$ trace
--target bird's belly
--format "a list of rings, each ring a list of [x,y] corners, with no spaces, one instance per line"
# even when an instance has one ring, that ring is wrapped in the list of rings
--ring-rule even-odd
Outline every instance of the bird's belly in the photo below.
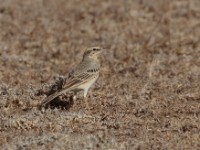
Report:
[[[82,90],[86,89],[89,89],[94,83],[97,79],[98,78],[93,78],[95,79],[91,79],[91,80],[84,83],[78,86],[78,89],[84,89]]]

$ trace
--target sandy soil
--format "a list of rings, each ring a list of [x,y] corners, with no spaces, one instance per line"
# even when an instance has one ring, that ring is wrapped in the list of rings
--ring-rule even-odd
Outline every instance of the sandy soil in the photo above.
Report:
[[[164,149],[200,149],[200,45],[200,0],[175,0],[171,1],[159,0],[98,0],[94,1],[70,0],[0,0],[0,104],[0,149],[75,149]],[[66,101],[66,107],[61,107],[60,103],[48,109],[39,110],[38,106],[45,97],[49,88],[57,82],[60,76],[65,76],[74,66],[80,62],[84,49],[92,46],[100,46],[106,49],[101,58],[102,67],[99,80],[90,91],[87,99],[83,100],[81,92],[76,101]]]

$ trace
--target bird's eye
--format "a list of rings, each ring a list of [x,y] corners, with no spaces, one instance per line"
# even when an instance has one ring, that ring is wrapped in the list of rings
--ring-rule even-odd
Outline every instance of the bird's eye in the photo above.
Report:
[[[93,47],[93,51],[96,51],[98,49],[94,48]]]

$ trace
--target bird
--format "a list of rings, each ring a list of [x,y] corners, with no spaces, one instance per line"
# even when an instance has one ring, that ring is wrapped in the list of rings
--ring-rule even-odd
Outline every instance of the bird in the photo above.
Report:
[[[98,47],[91,47],[86,49],[83,55],[82,60],[70,73],[69,71],[68,77],[65,81],[62,88],[47,97],[42,101],[41,106],[42,107],[46,106],[48,104],[54,99],[61,95],[66,93],[70,91],[72,91],[76,93],[80,91],[83,91],[84,94],[83,95],[85,99],[90,88],[96,81],[99,77],[100,67],[100,63],[99,56],[102,52],[102,48]]]

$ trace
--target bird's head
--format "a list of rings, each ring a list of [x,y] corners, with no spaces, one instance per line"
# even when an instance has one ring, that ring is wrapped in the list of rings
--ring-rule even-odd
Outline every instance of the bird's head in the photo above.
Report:
[[[87,58],[94,59],[98,59],[98,57],[102,51],[102,48],[98,47],[89,47],[91,48],[87,48],[84,53],[83,58],[83,59]]]

